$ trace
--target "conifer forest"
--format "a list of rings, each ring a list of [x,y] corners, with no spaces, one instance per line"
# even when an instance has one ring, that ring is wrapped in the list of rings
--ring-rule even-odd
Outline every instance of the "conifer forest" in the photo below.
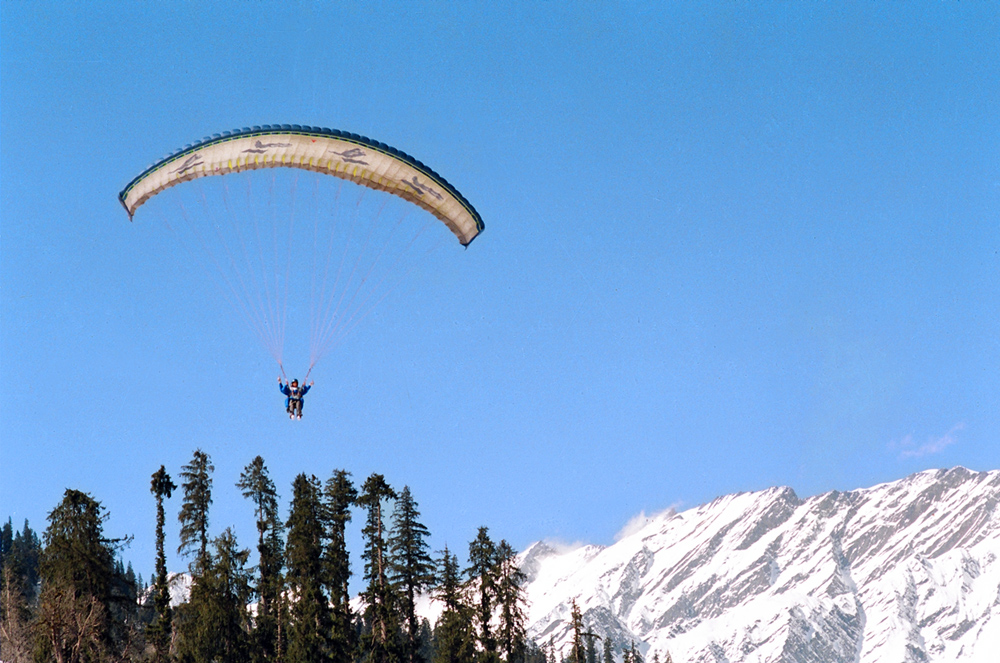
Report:
[[[235,483],[255,515],[256,533],[215,532],[209,528],[214,468],[210,456],[199,448],[174,477],[162,466],[151,474],[149,502],[156,535],[156,560],[141,560],[142,566],[156,569],[146,581],[121,559],[129,538],[117,538],[103,529],[109,515],[96,496],[69,488],[49,514],[41,535],[26,522],[17,530],[9,517],[0,534],[0,658],[5,663],[201,662],[362,663],[497,663],[599,660],[592,643],[565,656],[527,640],[525,630],[524,574],[517,567],[514,548],[505,540],[494,541],[488,528],[481,526],[466,550],[431,551],[416,498],[407,486],[393,487],[378,473],[358,482],[347,470],[337,470],[324,480],[304,472],[293,479],[287,510],[280,509],[278,491],[261,456],[248,463]],[[345,530],[355,517],[363,527],[362,569],[351,569]],[[442,606],[434,624],[417,613],[418,598],[430,595]],[[167,548],[173,545],[188,563],[187,574],[167,574]],[[179,541],[165,541],[164,526],[168,517],[179,519]],[[360,574],[362,590],[353,596],[349,588],[353,572]]]

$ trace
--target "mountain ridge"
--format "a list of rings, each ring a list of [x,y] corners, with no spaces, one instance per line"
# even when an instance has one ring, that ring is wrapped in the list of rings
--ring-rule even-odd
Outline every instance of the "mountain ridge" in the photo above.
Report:
[[[576,599],[588,628],[622,646],[634,641],[646,655],[670,652],[674,661],[748,662],[766,661],[887,663],[891,661],[997,661],[1000,655],[1000,471],[976,472],[960,467],[920,472],[900,480],[845,492],[833,491],[802,500],[788,486],[726,495],[683,512],[667,511],[652,517],[641,527],[608,546],[585,546],[562,552],[542,541],[531,545],[520,556],[527,581],[529,635],[541,643],[552,642],[558,651],[568,642],[570,601]]]

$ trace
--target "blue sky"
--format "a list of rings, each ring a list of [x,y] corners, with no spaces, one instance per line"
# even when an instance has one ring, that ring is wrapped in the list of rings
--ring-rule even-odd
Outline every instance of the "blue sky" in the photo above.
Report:
[[[244,546],[253,545],[252,511],[233,485],[254,455],[262,454],[287,506],[293,476],[348,468],[359,483],[376,471],[398,488],[409,484],[432,534],[431,546],[463,550],[481,524],[519,549],[540,538],[608,544],[631,517],[675,505],[693,506],[731,492],[788,484],[802,496],[871,485],[932,467],[1000,468],[1000,13],[992,3],[422,3],[207,3],[7,2],[0,4],[0,362],[0,514],[41,529],[66,487],[89,491],[109,509],[108,534],[136,536],[126,555],[147,578],[153,566],[154,505],[148,482],[161,463],[174,478],[199,446],[215,460],[212,534],[232,524]],[[317,368],[304,420],[289,423],[274,385],[276,366],[186,253],[139,213],[130,225],[116,195],[139,171],[168,152],[215,132],[270,122],[328,126],[370,136],[415,155],[449,180],[478,208],[488,228],[467,250],[437,250],[432,269],[385,304]],[[178,496],[168,502],[168,548],[176,547]]]

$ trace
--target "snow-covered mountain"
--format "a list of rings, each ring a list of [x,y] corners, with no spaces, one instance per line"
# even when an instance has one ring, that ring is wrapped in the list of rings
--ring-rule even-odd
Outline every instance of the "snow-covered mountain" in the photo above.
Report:
[[[587,546],[561,552],[544,543],[535,543],[520,555],[527,580],[529,635],[542,645],[553,640],[558,651],[568,651],[570,603],[575,598],[588,628],[619,646],[634,641],[650,662],[655,651],[662,661],[668,652],[675,663],[821,663],[1000,662],[1000,471],[976,472],[960,468],[918,473],[900,481],[848,492],[834,492],[802,500],[788,487],[731,495],[680,513],[664,512],[609,547]]]

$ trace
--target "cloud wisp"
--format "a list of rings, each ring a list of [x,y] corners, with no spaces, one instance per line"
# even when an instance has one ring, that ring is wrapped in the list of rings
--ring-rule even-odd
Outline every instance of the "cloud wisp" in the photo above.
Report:
[[[897,442],[890,443],[890,449],[899,450],[899,458],[903,459],[912,458],[919,458],[938,453],[958,442],[957,433],[965,429],[965,423],[958,423],[942,436],[932,437],[923,444],[918,446],[911,435],[906,436]]]
[[[680,507],[680,503],[677,503],[667,508],[655,513],[648,515],[643,511],[632,517],[618,533],[614,537],[615,543],[627,537],[640,531],[653,521],[661,518],[665,516],[671,516],[676,513],[676,509]]]

